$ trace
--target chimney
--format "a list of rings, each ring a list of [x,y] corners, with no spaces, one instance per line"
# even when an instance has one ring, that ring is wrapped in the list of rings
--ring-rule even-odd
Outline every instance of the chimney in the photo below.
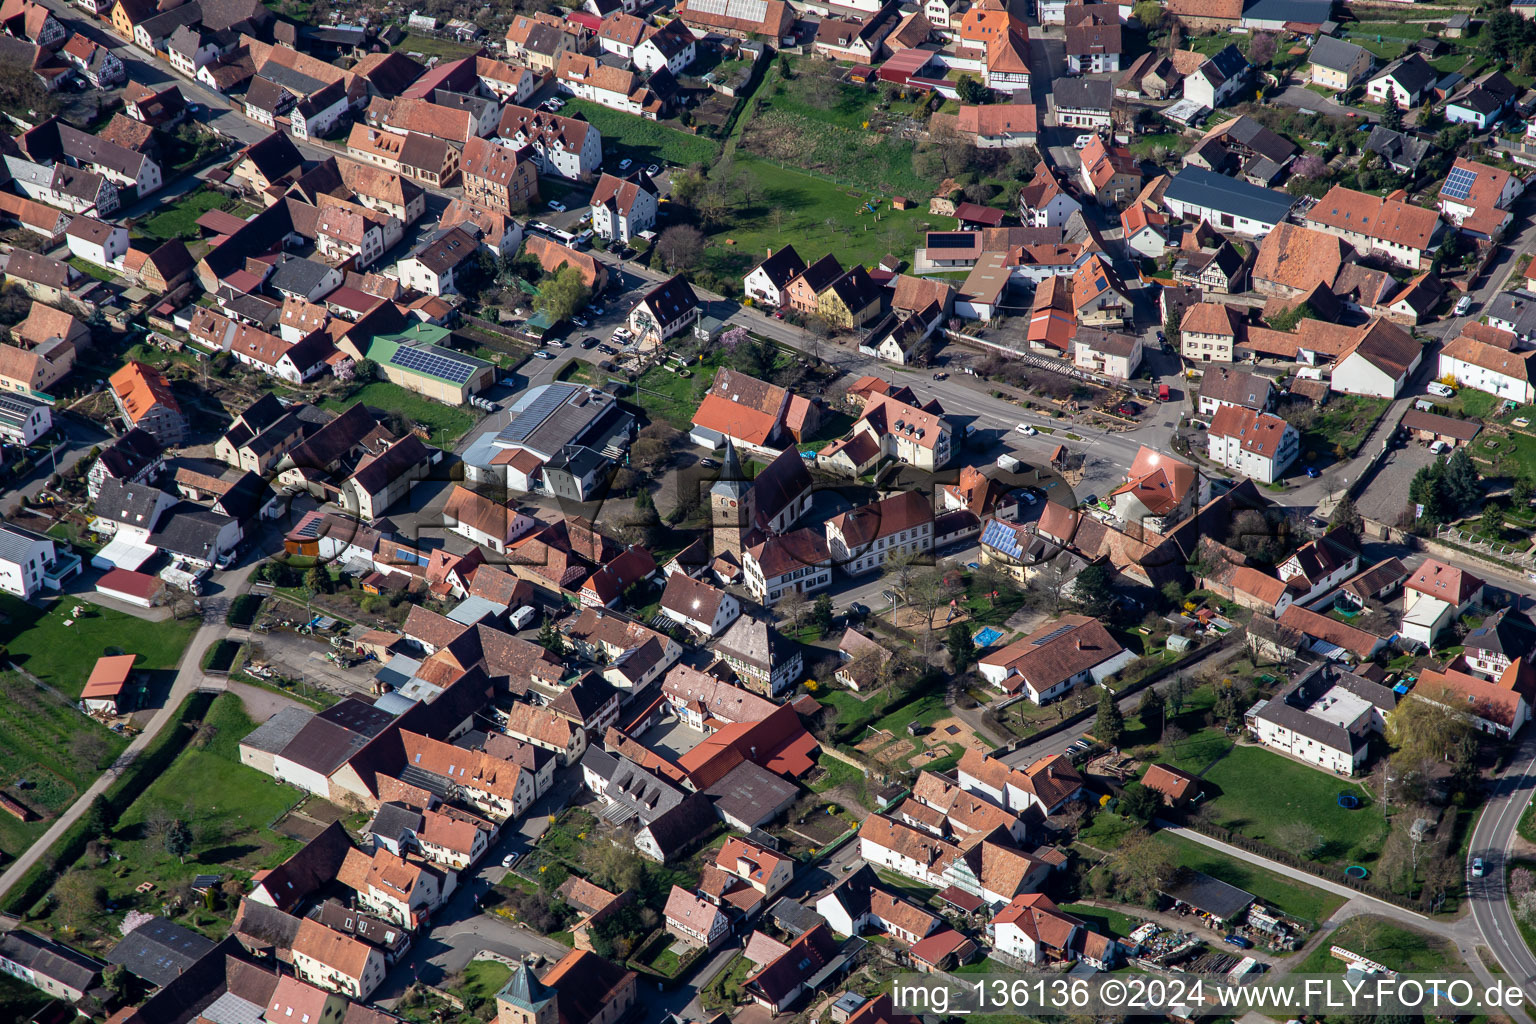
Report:
[[[1084,648],[1083,641],[1080,639],[1076,639],[1076,649],[1081,652]]]

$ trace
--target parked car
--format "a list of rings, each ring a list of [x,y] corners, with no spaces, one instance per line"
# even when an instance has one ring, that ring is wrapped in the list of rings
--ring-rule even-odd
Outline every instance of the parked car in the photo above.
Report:
[[[706,468],[714,468],[717,464],[714,459],[706,458],[702,458],[698,460],[700,466]]]
[[[1305,467],[1305,473],[1308,478],[1315,479],[1321,475],[1317,467],[1309,465]]]
[[[574,315],[570,317],[571,322],[577,326],[582,328],[586,328],[590,327],[590,321],[585,317],[578,315]]]
[[[1224,937],[1224,941],[1229,944],[1242,949],[1248,949],[1252,948],[1253,944],[1250,940],[1240,935],[1234,934],[1230,934]]]
[[[541,349],[532,353],[535,358],[549,360],[554,358],[553,354],[546,350]]]
[[[1438,381],[1432,381],[1426,385],[1427,392],[1433,395],[1444,397],[1450,397],[1454,396],[1456,392],[1454,388]]]
[[[625,157],[618,165],[618,170],[621,172],[626,172],[629,168],[633,166],[633,160]]]
[[[1025,424],[1021,423],[1016,426],[1016,432],[1026,436],[1033,436],[1038,434],[1038,429],[1029,424]]]
[[[1091,143],[1095,136],[1092,134],[1083,134],[1076,137],[1074,144],[1074,149],[1079,150],[1083,150]]]
[[[583,349],[590,349],[597,346],[600,343],[598,338],[589,336],[581,340],[580,344]]]
[[[1114,411],[1119,415],[1129,417],[1133,417],[1139,414],[1140,409],[1134,402],[1124,402],[1117,406]]]
[[[1441,440],[1436,440],[1430,445],[1429,449],[1432,454],[1437,456],[1449,450],[1450,446],[1445,442]]]
[[[515,852],[505,856],[502,861],[502,867],[510,870],[520,858],[520,853]]]
[[[1454,310],[1454,315],[1459,316],[1464,316],[1470,311],[1472,304],[1472,296],[1463,296],[1456,304]]]

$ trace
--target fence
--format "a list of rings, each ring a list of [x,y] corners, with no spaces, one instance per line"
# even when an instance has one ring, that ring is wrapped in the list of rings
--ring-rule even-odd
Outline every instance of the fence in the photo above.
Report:
[[[1197,649],[1175,661],[1163,666],[1116,692],[1118,700],[1139,692],[1177,672],[1184,671],[1213,653],[1226,647],[1240,632],[1235,630],[1222,636],[1212,643]],[[1083,709],[1057,722],[1045,726],[1028,736],[1012,741],[993,751],[990,756],[1000,757],[1010,754],[1023,747],[1043,740],[1063,731],[1073,729],[1097,715],[1097,705]]]
[[[1435,534],[1435,540],[1472,553],[1483,554],[1510,567],[1527,571],[1536,564],[1536,558],[1530,549],[1521,549],[1509,544],[1489,542],[1456,527],[1440,527]]]

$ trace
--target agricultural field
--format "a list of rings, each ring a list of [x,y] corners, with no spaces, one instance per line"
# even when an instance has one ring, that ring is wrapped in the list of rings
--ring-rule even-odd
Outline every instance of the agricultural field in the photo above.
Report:
[[[15,671],[0,673],[0,764],[0,792],[32,812],[32,821],[23,822],[8,814],[0,814],[0,864],[23,851],[47,829],[50,819],[71,805],[77,797],[125,748],[128,740],[78,711],[62,694],[34,684]]]
[[[917,173],[912,165],[916,139],[927,126],[926,95],[904,100],[887,94],[886,90],[866,88],[836,80],[841,69],[823,60],[803,59],[795,62],[789,79],[777,65],[769,72],[748,108],[750,116],[739,132],[741,149],[755,156],[823,174],[850,185],[865,188],[887,196],[901,194],[924,199],[938,183]]]
[[[71,893],[75,887],[99,886],[104,893],[103,903],[64,900],[51,904],[41,923],[47,929],[106,939],[117,931],[102,907],[109,904],[120,913],[133,908],[157,914],[187,895],[181,891],[196,873],[216,873],[239,880],[257,870],[274,866],[298,848],[298,842],[271,831],[270,827],[302,794],[239,762],[239,741],[256,726],[245,713],[238,696],[223,694],[214,699],[202,722],[179,727],[189,731],[182,752],[123,814],[105,843],[93,843],[59,884]],[[179,913],[180,922],[218,939],[226,932],[234,907],[218,912],[187,901]],[[184,823],[190,833],[190,846],[183,858],[169,853],[165,835],[168,822]],[[78,883],[68,881],[71,876],[83,876]]]

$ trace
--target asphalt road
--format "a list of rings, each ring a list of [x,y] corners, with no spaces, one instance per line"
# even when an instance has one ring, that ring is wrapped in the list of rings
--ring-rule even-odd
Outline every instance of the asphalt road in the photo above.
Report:
[[[1528,998],[1536,997],[1536,959],[1522,937],[1507,898],[1506,864],[1520,818],[1536,787],[1536,731],[1527,729],[1506,773],[1499,779],[1477,822],[1469,847],[1469,856],[1483,858],[1486,870],[1482,878],[1473,877],[1469,863],[1467,876],[1468,896],[1472,918],[1486,943],[1505,972],[1522,985]]]

